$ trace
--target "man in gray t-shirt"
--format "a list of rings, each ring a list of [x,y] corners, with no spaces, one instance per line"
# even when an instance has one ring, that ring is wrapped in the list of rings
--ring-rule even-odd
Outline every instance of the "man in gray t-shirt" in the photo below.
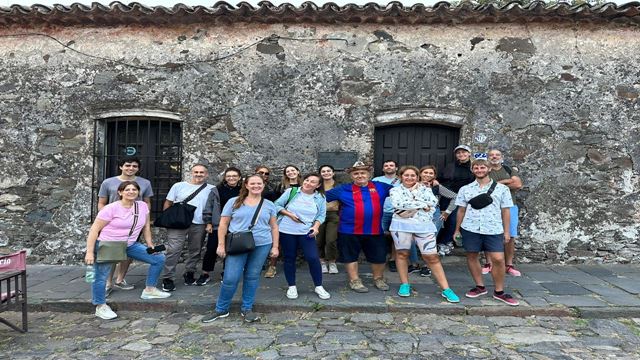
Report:
[[[140,166],[140,162],[138,158],[132,157],[125,157],[119,161],[119,168],[121,171],[121,175],[108,178],[103,181],[98,192],[98,212],[106,205],[114,202],[120,200],[117,190],[121,183],[125,181],[135,181],[140,187],[140,199],[146,202],[150,210],[151,208],[151,198],[153,195],[152,187],[150,181],[144,178],[136,176]],[[128,284],[125,279],[131,260],[129,259],[117,264],[111,271],[106,283],[107,287],[107,293],[111,290],[113,274],[116,273],[116,282],[112,285],[119,289],[126,290],[130,290],[134,288],[133,284]]]

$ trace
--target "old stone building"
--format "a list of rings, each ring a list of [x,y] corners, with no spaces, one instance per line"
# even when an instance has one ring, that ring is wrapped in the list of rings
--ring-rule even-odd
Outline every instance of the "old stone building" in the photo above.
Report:
[[[639,261],[640,183],[640,6],[637,2],[622,6],[511,5],[504,7],[438,4],[434,7],[403,7],[399,2],[385,6],[287,5],[277,6],[264,2],[256,8],[242,2],[236,7],[221,2],[209,8],[178,5],[172,8],[120,4],[45,8],[41,6],[0,8],[0,250],[28,248],[32,261],[57,263],[81,260],[99,181],[116,172],[115,159],[128,152],[143,158],[143,176],[152,179],[158,201],[194,162],[208,163],[216,180],[223,168],[234,164],[247,171],[258,164],[268,164],[279,174],[284,164],[298,164],[306,172],[327,161],[342,165],[355,158],[365,158],[379,166],[383,158],[394,157],[402,163],[443,165],[453,159],[452,148],[459,142],[470,144],[478,153],[498,146],[520,170],[526,187],[520,192],[522,261]]]

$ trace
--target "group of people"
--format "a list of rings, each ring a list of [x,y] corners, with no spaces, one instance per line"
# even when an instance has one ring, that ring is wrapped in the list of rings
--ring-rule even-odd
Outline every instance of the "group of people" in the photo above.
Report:
[[[513,204],[512,193],[523,186],[516,169],[502,165],[502,153],[498,150],[489,150],[488,159],[471,161],[471,149],[463,144],[455,148],[456,161],[445,169],[440,180],[434,166],[415,167],[409,164],[398,168],[396,161],[384,161],[383,176],[371,179],[372,167],[359,161],[347,170],[352,182],[341,184],[336,181],[334,167],[322,165],[316,173],[302,175],[296,166],[288,165],[284,168],[282,181],[274,188],[269,184],[270,168],[258,165],[253,174],[243,177],[241,171],[234,167],[227,168],[218,187],[207,183],[208,169],[204,164],[191,166],[191,179],[173,185],[165,199],[164,210],[185,200],[196,208],[192,224],[186,229],[167,229],[166,253],[154,252],[149,221],[149,206],[152,193],[148,180],[136,176],[141,161],[132,157],[120,162],[121,175],[104,180],[99,192],[99,212],[87,238],[86,264],[93,264],[98,242],[128,239],[127,257],[151,264],[141,299],[167,298],[175,288],[175,272],[185,241],[188,249],[183,277],[185,285],[206,285],[210,280],[217,258],[223,258],[222,284],[213,313],[203,318],[204,323],[228,316],[231,301],[242,279],[241,314],[248,323],[258,320],[253,305],[262,271],[267,278],[276,277],[276,262],[282,253],[284,274],[288,285],[286,296],[290,299],[297,299],[296,264],[298,250],[302,251],[314,284],[314,292],[322,300],[332,297],[322,284],[323,274],[339,273],[337,262],[342,263],[347,274],[349,289],[359,293],[369,292],[359,275],[358,262],[361,251],[371,265],[374,287],[385,292],[390,289],[383,275],[387,263],[391,271],[397,270],[401,283],[396,294],[402,297],[412,296],[409,272],[419,271],[423,276],[433,275],[446,301],[455,303],[461,301],[448,284],[440,257],[454,239],[460,240],[466,252],[469,270],[476,285],[464,295],[473,298],[488,294],[481,274],[491,273],[495,286],[493,297],[509,305],[518,305],[518,301],[503,291],[505,274],[520,275],[513,265],[514,239],[517,235],[518,208]],[[96,263],[92,300],[99,318],[111,319],[117,316],[105,302],[111,289],[129,290],[135,288],[125,281],[128,260],[117,264]],[[248,252],[228,254],[224,240],[228,233],[251,231],[256,247]],[[196,279],[197,264],[202,257],[202,270]],[[479,261],[482,251],[488,262],[482,267]],[[141,233],[147,247],[136,241]],[[490,199],[479,205],[482,195]],[[419,266],[419,253],[426,265]],[[161,276],[161,289],[155,288]]]

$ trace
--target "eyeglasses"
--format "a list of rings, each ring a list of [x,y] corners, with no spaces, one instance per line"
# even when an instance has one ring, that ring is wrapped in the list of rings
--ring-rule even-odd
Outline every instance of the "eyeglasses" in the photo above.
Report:
[[[257,173],[261,175],[264,175],[269,176],[270,174],[270,172],[258,171]]]
[[[240,176],[236,175],[227,175],[224,177],[231,178],[236,178]]]

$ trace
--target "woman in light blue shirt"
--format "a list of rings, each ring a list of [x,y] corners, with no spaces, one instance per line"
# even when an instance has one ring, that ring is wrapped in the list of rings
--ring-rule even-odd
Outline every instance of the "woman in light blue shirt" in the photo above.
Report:
[[[275,206],[271,201],[264,199],[255,225],[251,230],[255,243],[255,249],[247,253],[232,255],[227,255],[225,239],[227,232],[235,233],[249,230],[254,214],[262,200],[262,194],[265,184],[263,178],[258,174],[247,177],[244,181],[242,188],[238,197],[232,198],[227,202],[222,211],[218,232],[219,242],[216,252],[218,256],[225,259],[225,270],[223,280],[214,313],[210,316],[203,318],[203,322],[208,323],[228,316],[231,302],[241,278],[243,279],[241,314],[246,322],[253,322],[260,319],[252,310],[256,292],[259,286],[260,273],[267,256],[278,257],[279,232],[276,217],[277,212]]]
[[[322,180],[319,174],[310,174],[305,175],[300,188],[288,188],[275,203],[279,216],[279,228],[281,245],[284,256],[284,271],[289,287],[286,294],[289,299],[296,299],[298,295],[295,278],[296,272],[296,258],[298,248],[302,248],[305,259],[309,266],[309,270],[315,286],[314,292],[323,300],[330,299],[330,294],[322,287],[322,273],[320,260],[315,238],[319,231],[320,225],[324,222],[326,214],[326,201],[320,185]]]

